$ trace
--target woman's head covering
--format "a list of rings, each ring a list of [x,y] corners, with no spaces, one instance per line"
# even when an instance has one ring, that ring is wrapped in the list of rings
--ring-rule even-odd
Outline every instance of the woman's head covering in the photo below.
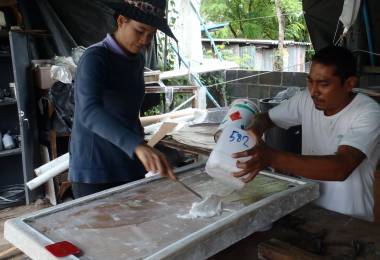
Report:
[[[119,14],[142,23],[149,25],[158,29],[176,41],[178,41],[169,27],[166,16],[166,0],[123,0],[123,2],[117,3],[107,3],[108,6],[115,11],[116,14]]]

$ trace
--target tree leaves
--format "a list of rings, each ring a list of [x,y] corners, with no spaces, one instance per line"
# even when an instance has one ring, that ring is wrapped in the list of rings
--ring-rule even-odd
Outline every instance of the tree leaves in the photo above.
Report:
[[[276,18],[274,0],[202,0],[201,12],[206,22],[213,23],[230,22],[230,26],[213,33],[216,38],[232,38],[265,39],[278,39],[278,22]],[[285,40],[308,41],[308,34],[305,22],[302,13],[302,4],[300,0],[281,0],[281,5],[284,11],[285,19]]]

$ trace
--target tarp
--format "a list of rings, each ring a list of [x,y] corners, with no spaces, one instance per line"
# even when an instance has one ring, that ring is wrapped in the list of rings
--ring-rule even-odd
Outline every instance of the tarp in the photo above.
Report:
[[[109,0],[91,0],[93,1],[85,0],[48,0],[61,20],[77,43],[79,45],[87,47],[103,39],[106,34],[113,32],[115,24],[111,9],[110,9],[103,3],[112,2],[116,2]]]
[[[351,27],[355,22],[361,5],[361,0],[345,0],[341,16],[339,18],[340,22],[342,23],[344,27],[344,32],[342,33],[346,33]]]
[[[339,24],[339,18],[341,14],[343,6],[344,0],[303,0],[303,6],[304,14],[306,22],[314,49],[318,50],[328,45],[333,44],[334,35],[337,28]],[[343,29],[340,26],[340,30],[338,30],[337,34],[340,35]]]
[[[106,3],[119,1],[115,0],[64,0],[66,1],[58,0],[49,0],[57,15],[70,33],[78,45],[87,47],[102,40],[107,33],[112,33],[116,30],[116,25],[112,10],[107,7]],[[156,53],[156,42],[152,42],[152,47],[146,53],[146,66],[152,69],[156,69],[157,60]]]
[[[105,3],[110,2],[118,2],[118,0],[49,0],[49,2],[67,29],[78,44],[86,47],[102,39],[107,32],[112,32],[114,28],[114,21],[111,10],[106,7]],[[346,3],[346,11],[342,13],[344,4],[344,0],[303,0],[303,8],[306,22],[313,46],[317,50],[334,43],[334,35],[337,39],[342,33],[344,27],[339,19],[346,25],[350,25],[355,15],[358,10],[359,0],[351,0],[354,4],[354,9],[349,8],[349,2]],[[368,0],[370,21],[373,38],[373,44],[375,47],[375,52],[379,52],[380,44],[380,28],[376,28],[375,25],[380,23],[380,17],[378,14],[380,11],[380,1],[376,0]],[[362,22],[361,12],[359,12],[357,27],[356,32],[351,35],[345,43],[347,47],[355,48],[368,49],[367,45],[366,30]],[[355,10],[354,15],[347,15],[350,10]]]
[[[366,30],[370,30],[372,35],[372,44],[376,53],[380,53],[380,27],[375,26],[380,23],[380,0],[367,0],[368,6],[369,26],[366,28],[363,21],[362,12],[360,4],[360,0],[346,0],[346,4],[344,0],[302,0],[305,19],[314,49],[318,50],[328,45],[335,44],[342,34],[345,27],[351,26],[344,40],[343,45],[348,48],[354,51],[356,55],[361,55],[361,65],[368,64],[368,54],[358,50],[368,50],[368,42]],[[375,56],[377,64],[380,64],[379,56]]]

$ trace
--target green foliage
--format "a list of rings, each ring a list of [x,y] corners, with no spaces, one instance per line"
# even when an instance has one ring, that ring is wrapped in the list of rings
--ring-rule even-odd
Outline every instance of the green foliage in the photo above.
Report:
[[[175,53],[170,47],[170,41],[174,41],[169,37],[166,37],[162,32],[158,31],[157,36],[157,45],[158,65],[158,69],[162,70],[162,71],[166,70],[170,70],[174,69],[175,60],[177,59],[177,55]],[[177,20],[178,19],[179,13],[176,8],[175,0],[169,0],[168,3],[168,23],[171,28],[173,28]],[[166,56],[167,63],[165,68],[164,64],[164,60]]]
[[[220,102],[222,106],[226,106],[230,100],[231,99],[227,96],[225,80],[225,75],[223,71],[216,71],[218,72],[214,72],[203,74],[199,77],[201,81],[204,86],[213,86],[209,88],[209,90],[214,97]]]
[[[193,94],[191,93],[175,93],[173,98],[173,102],[171,106],[171,109],[173,109],[180,105],[184,102],[188,100]],[[183,107],[181,108],[183,109],[192,107],[192,103],[190,102]]]
[[[311,48],[306,51],[305,60],[307,61],[311,61],[313,56],[314,56],[315,52],[316,51],[312,48]]]
[[[182,86],[191,85],[191,84],[188,77],[182,76],[184,77],[181,77],[171,78],[163,81],[163,83],[167,86]]]
[[[144,112],[144,116],[148,116],[157,115],[161,114],[161,113],[163,106],[164,105],[161,104],[154,106]]]
[[[206,22],[220,23],[218,22],[230,22],[229,27],[213,33],[216,38],[236,38],[259,39],[278,39],[278,22],[276,17],[274,0],[202,0],[201,12]],[[285,39],[299,41],[308,41],[308,34],[304,18],[302,14],[302,4],[300,0],[281,0],[281,5],[285,18]]]

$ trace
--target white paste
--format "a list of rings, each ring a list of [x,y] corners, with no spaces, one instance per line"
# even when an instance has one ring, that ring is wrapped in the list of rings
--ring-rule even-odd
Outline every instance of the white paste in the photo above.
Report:
[[[216,216],[221,214],[222,210],[222,202],[220,197],[216,195],[208,195],[203,201],[199,202],[194,202],[188,214],[182,215],[177,215],[178,218],[186,219],[203,218],[208,218]]]

